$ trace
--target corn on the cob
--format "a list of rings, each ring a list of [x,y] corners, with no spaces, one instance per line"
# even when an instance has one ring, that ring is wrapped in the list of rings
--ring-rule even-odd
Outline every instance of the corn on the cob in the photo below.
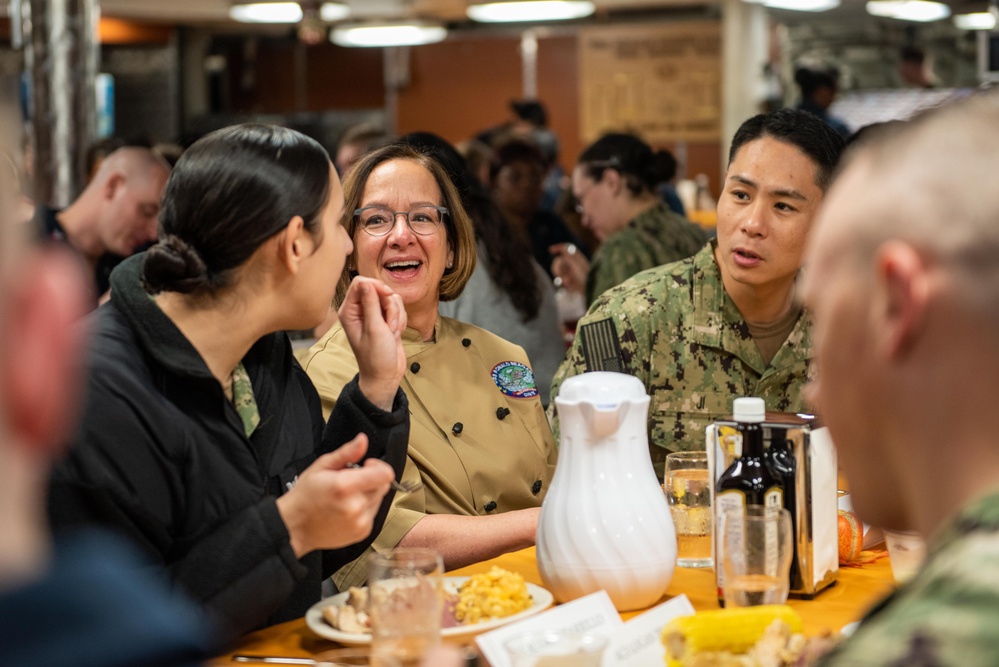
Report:
[[[765,605],[753,607],[703,611],[693,615],[675,618],[663,628],[662,642],[666,649],[666,661],[668,666],[697,653],[712,651],[725,651],[736,654],[743,653],[753,647],[773,621],[780,620],[787,624],[793,634],[802,632],[802,622],[800,616],[787,605]]]

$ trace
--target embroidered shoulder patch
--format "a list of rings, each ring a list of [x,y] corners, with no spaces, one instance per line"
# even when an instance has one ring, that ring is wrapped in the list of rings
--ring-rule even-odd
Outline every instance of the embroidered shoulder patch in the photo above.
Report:
[[[513,361],[505,361],[498,364],[492,369],[491,376],[494,382],[503,394],[515,398],[532,398],[538,396],[538,391],[532,370],[524,364]]]

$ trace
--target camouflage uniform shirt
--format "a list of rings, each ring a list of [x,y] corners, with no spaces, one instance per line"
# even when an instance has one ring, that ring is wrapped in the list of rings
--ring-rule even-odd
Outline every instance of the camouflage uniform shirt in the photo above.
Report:
[[[642,380],[651,397],[648,422],[650,448],[657,473],[661,478],[666,452],[704,449],[704,426],[730,414],[734,397],[757,396],[765,399],[768,410],[799,412],[806,408],[801,394],[808,377],[811,352],[810,319],[804,311],[769,365],[765,362],[739,310],[724,290],[712,243],[686,260],[645,271],[599,297],[580,321],[575,340],[553,381],[551,396],[555,398],[564,379],[585,371],[603,370],[630,373]],[[548,409],[557,436],[554,399]]]
[[[923,567],[911,581],[899,588],[868,613],[855,633],[822,661],[820,667],[861,666],[951,666],[974,667],[996,665],[999,654],[999,491],[995,491],[969,505],[935,542]]]
[[[620,284],[641,271],[689,257],[700,250],[709,237],[703,229],[670,210],[665,204],[660,203],[636,216],[626,226],[606,240],[594,257],[586,282],[586,300],[589,305],[605,291]]]

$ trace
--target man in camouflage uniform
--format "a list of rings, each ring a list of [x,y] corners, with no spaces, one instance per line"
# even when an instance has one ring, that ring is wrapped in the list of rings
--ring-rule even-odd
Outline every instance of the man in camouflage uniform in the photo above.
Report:
[[[645,271],[599,297],[580,322],[574,344],[552,383],[552,398],[566,378],[584,371],[607,370],[631,373],[643,381],[652,398],[649,410],[649,441],[653,462],[660,478],[668,451],[704,449],[704,426],[731,413],[731,401],[738,396],[762,396],[770,410],[798,411],[804,408],[801,392],[807,378],[811,347],[808,318],[793,298],[796,276],[801,265],[806,235],[844,145],[840,136],[807,112],[783,110],[746,120],[733,139],[724,189],[718,204],[718,238],[691,258]]]
[[[892,529],[915,530],[929,538],[928,558],[920,571],[868,614],[856,632],[824,661],[824,667],[880,665],[977,667],[999,663],[999,450],[994,419],[999,390],[999,191],[991,180],[999,161],[999,99],[993,94],[954,105],[868,140],[858,147],[827,198],[810,245],[803,294],[815,320],[817,378],[812,396],[834,439],[857,513],[866,522]]]

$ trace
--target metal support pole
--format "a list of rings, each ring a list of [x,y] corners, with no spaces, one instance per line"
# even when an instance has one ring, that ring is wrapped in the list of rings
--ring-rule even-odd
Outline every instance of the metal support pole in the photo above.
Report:
[[[72,202],[84,185],[84,158],[86,149],[96,135],[96,109],[95,80],[99,56],[97,37],[98,8],[96,0],[28,0],[23,7],[22,25],[25,43],[25,66],[29,82],[29,136],[35,152],[34,184],[36,201],[60,208]]]
[[[538,98],[537,75],[538,43],[536,33],[532,30],[525,30],[521,35],[520,49],[522,69],[522,98],[532,100]]]

